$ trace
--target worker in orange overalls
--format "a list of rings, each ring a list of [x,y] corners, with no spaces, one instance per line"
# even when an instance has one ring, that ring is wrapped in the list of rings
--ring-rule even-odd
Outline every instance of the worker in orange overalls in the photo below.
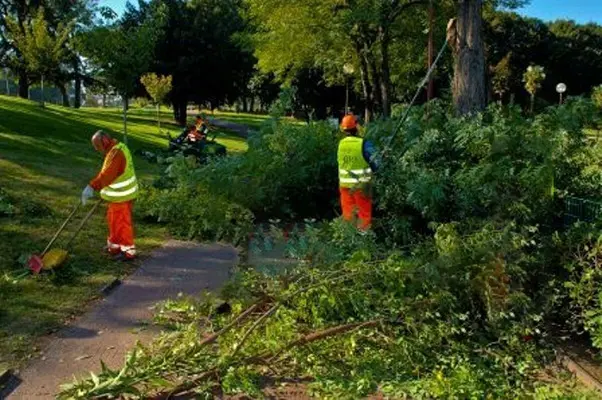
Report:
[[[109,203],[107,214],[107,220],[109,231],[106,248],[110,254],[116,256],[116,260],[128,261],[134,259],[136,255],[136,249],[134,241],[134,232],[132,222],[132,207],[138,193],[138,185],[132,157],[130,151],[126,145],[112,138],[109,134],[99,131],[92,136],[92,143],[95,149],[104,155],[104,161],[101,171],[86,187],[82,193],[81,200],[84,205],[96,192],[100,192],[100,197]]]
[[[349,114],[342,119],[341,128],[346,135],[339,143],[338,156],[340,198],[343,218],[356,224],[360,229],[365,230],[370,228],[372,221],[372,175],[378,166],[375,157],[376,153],[372,143],[358,136],[358,124],[355,115]]]
[[[202,135],[207,136],[209,132],[210,128],[209,125],[209,121],[201,114],[200,114],[196,116],[195,123],[198,133],[199,131]]]

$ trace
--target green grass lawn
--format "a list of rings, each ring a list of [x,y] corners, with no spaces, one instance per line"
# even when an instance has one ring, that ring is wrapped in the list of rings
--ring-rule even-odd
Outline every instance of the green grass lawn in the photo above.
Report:
[[[235,123],[248,126],[252,128],[256,129],[260,128],[263,122],[269,118],[269,115],[252,114],[246,113],[242,113],[215,111],[216,113],[206,112],[207,116],[211,116],[218,119]]]
[[[235,123],[247,126],[253,129],[259,129],[265,121],[269,119],[270,115],[260,114],[241,113],[222,111],[216,111],[213,113],[210,111],[205,111],[205,114],[210,117],[221,120]],[[292,117],[285,117],[285,120],[292,121],[298,124],[305,124],[305,121],[296,119]]]
[[[90,143],[90,137],[95,130],[102,129],[121,139],[122,120],[118,109],[83,109],[77,110],[53,106],[41,109],[36,103],[0,95],[0,188],[14,207],[14,214],[6,216],[0,215],[0,368],[18,365],[35,350],[39,337],[58,329],[70,317],[84,311],[84,305],[98,295],[101,287],[116,277],[127,275],[135,267],[109,261],[101,251],[106,239],[104,205],[91,220],[73,245],[68,262],[53,274],[44,274],[15,282],[11,277],[24,269],[21,259],[32,253],[41,252],[54,232],[77,202],[83,188],[101,166],[102,156],[94,151]],[[134,110],[130,114],[128,127],[129,145],[133,153],[142,149],[153,151],[167,147],[166,134],[158,134],[154,112],[150,110]],[[135,226],[139,251],[143,257],[166,238],[167,234],[161,227],[137,221]],[[148,182],[160,171],[160,167],[134,155],[137,174],[141,180]],[[227,132],[221,132],[217,139],[228,146],[230,152],[243,151],[246,147],[245,140]],[[64,243],[85,212],[81,211],[56,244]],[[161,127],[175,135],[181,128],[167,122]],[[165,121],[171,120],[170,115],[164,112]]]

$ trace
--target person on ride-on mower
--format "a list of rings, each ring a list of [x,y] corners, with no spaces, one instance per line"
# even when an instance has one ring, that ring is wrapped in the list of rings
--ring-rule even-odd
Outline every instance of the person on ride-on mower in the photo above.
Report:
[[[209,126],[208,122],[205,117],[201,114],[198,114],[196,117],[195,123],[197,131],[199,132],[206,137],[208,135],[209,131]]]
[[[195,143],[200,143],[206,141],[206,135],[195,126],[191,125],[188,133],[186,139],[187,142],[192,144]]]
[[[172,145],[182,145],[187,139],[190,133],[194,131],[196,129],[195,125],[189,124],[184,129],[179,136],[178,136],[174,139],[171,140],[170,143]]]

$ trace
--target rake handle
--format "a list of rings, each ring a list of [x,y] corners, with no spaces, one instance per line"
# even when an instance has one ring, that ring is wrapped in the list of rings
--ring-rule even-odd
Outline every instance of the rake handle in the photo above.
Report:
[[[78,210],[80,206],[81,202],[78,202],[74,209],[71,212],[67,218],[56,232],[46,247],[43,251],[41,256],[43,257],[54,243],[57,239],[66,226],[73,217]]]
[[[68,249],[73,241],[77,236],[87,222],[94,213],[98,207],[101,203],[101,201],[98,201],[87,214],[81,222],[80,224],[67,243],[64,249]]]

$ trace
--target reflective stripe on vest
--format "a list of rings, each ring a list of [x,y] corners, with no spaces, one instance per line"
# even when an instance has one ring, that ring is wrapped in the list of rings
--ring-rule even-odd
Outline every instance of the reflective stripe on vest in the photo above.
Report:
[[[126,160],[126,164],[124,172],[110,185],[104,188],[100,192],[101,198],[106,201],[116,203],[129,201],[134,199],[137,197],[138,189],[138,185],[131,154],[127,146],[123,143],[119,143],[110,151],[115,151],[119,150],[123,152]],[[106,164],[110,158],[110,154],[107,154],[105,161]]]
[[[340,142],[338,152],[339,178],[339,186],[343,188],[355,188],[363,184],[371,183],[372,177],[372,171],[368,163],[364,158],[363,153],[363,139],[354,136],[345,138]]]

